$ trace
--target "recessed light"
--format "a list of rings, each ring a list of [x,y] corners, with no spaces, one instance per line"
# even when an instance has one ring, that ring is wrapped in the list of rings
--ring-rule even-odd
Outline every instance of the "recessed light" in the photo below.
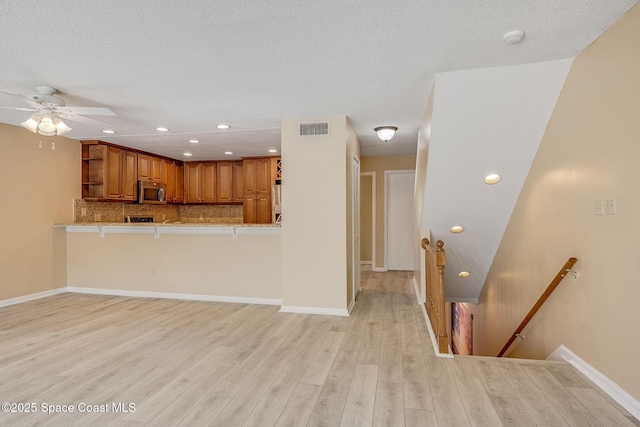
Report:
[[[188,152],[186,152],[182,154],[186,157],[188,157],[192,156],[192,153]]]
[[[489,174],[484,178],[484,182],[487,184],[492,185],[498,183],[501,179],[500,175],[496,174]]]
[[[230,127],[229,125],[225,124],[220,124],[216,126],[219,129],[229,129]]]
[[[169,129],[165,127],[157,127],[156,130],[158,131],[165,132],[169,131]]]
[[[462,226],[454,226],[450,228],[450,231],[453,233],[460,233],[464,231],[464,227]]]
[[[228,155],[232,155],[234,153],[230,151],[226,151],[224,154]]]
[[[463,271],[459,273],[458,276],[462,278],[465,278],[470,276],[470,273],[465,271]]]
[[[102,133],[109,134],[115,134],[116,132],[112,130],[104,129],[106,130],[102,130]]]
[[[513,30],[515,31],[510,31],[506,33],[503,35],[503,39],[506,44],[516,44],[520,42],[524,37],[525,35],[524,31],[520,30]]]
[[[279,151],[276,149],[269,149],[268,152],[271,153],[276,153]]]
[[[192,143],[199,143],[200,141],[196,139],[191,139],[187,142]]]

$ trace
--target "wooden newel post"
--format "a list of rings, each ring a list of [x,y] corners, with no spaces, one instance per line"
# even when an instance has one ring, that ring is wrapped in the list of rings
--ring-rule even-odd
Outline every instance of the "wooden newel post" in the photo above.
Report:
[[[444,244],[440,239],[436,243],[437,248],[436,250],[437,282],[436,287],[438,296],[436,300],[438,304],[437,309],[438,312],[436,332],[438,339],[439,353],[448,353],[448,340],[446,330],[444,281],[444,271],[446,263],[446,254],[444,250]]]

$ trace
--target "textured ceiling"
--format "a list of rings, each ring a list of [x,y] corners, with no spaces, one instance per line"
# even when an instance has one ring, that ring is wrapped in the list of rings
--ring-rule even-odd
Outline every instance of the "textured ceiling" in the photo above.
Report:
[[[280,148],[280,121],[284,118],[348,115],[362,143],[362,155],[414,154],[418,128],[435,72],[549,61],[576,56],[637,1],[636,0],[502,1],[389,0],[315,1],[302,0],[130,1],[1,1],[0,6],[0,88],[29,95],[37,83],[57,87],[68,105],[109,107],[118,116],[100,118],[119,133],[114,136],[103,135],[100,128],[69,122],[73,130],[66,136],[79,139],[97,138],[178,158],[189,149],[194,159],[220,159],[228,149],[237,156],[266,154],[267,148]],[[386,145],[376,138],[373,127],[392,124],[400,128],[396,137]],[[508,46],[501,41],[503,32],[521,28],[527,33],[522,43]],[[19,124],[30,113],[0,109],[0,122]],[[232,125],[229,131],[216,131],[218,122]],[[159,134],[154,128],[162,125],[172,129],[168,134]],[[1,95],[0,105],[16,105]],[[186,142],[194,137],[202,141],[197,145]]]

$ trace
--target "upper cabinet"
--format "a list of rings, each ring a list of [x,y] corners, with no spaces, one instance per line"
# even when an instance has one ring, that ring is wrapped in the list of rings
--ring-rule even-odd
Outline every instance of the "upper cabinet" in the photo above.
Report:
[[[85,200],[102,200],[135,201],[137,197],[137,154],[120,148],[100,144],[96,141],[84,141],[82,147],[82,195]]]
[[[173,160],[164,159],[163,171],[164,171],[162,182],[166,184],[166,197],[168,203],[183,203],[183,195],[184,191],[183,186],[184,180],[182,164]]]
[[[244,204],[244,221],[248,223],[272,223],[271,200],[272,185],[281,177],[280,157],[266,157],[246,158],[241,161],[219,161],[185,162],[160,157],[96,140],[97,141],[82,141],[82,199],[97,201],[122,201],[135,202],[137,198],[137,180],[144,180],[166,184],[166,198],[168,203],[205,204]]]
[[[274,220],[272,216],[271,195],[272,185],[275,183],[276,173],[277,158],[246,158],[243,162],[244,187],[243,210],[243,223],[270,223]]]
[[[138,154],[138,179],[161,183],[164,178],[164,171],[165,163],[163,158],[145,154]]]
[[[188,162],[184,164],[184,175],[185,203],[216,203],[216,162]]]
[[[242,161],[222,161],[217,163],[216,190],[218,203],[241,203],[243,200],[244,192],[243,165]]]

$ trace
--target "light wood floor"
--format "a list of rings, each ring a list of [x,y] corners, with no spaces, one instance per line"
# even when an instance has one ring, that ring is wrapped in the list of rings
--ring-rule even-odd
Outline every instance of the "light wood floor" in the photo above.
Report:
[[[165,426],[401,426],[640,426],[629,414],[613,402],[569,365],[554,362],[514,361],[467,357],[435,358],[420,308],[416,303],[409,272],[377,273],[363,272],[363,288],[351,317],[339,317],[278,313],[279,307],[65,294],[0,309],[0,402],[36,403],[37,413],[0,413],[0,426]],[[75,413],[49,414],[41,412],[42,405],[74,405]],[[108,406],[109,412],[78,412],[83,404]],[[115,412],[112,403],[135,404],[135,412]]]

